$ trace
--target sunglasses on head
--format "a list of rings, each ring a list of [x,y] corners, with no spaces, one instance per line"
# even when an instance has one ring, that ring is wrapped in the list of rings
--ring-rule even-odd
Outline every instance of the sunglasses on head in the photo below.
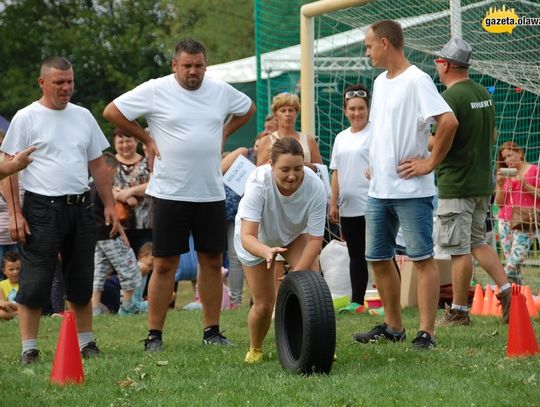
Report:
[[[367,99],[367,92],[363,90],[356,90],[352,91],[349,91],[345,93],[345,100],[352,99],[350,98],[358,97]]]

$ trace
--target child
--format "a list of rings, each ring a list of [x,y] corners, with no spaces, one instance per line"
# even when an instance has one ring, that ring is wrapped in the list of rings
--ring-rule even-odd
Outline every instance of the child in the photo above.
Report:
[[[130,248],[128,240],[122,227],[119,228],[119,235],[110,237],[110,227],[105,224],[103,215],[104,211],[103,204],[98,195],[94,184],[92,182],[90,193],[94,206],[95,216],[97,224],[97,239],[95,251],[94,289],[92,297],[93,314],[98,315],[102,313],[101,302],[101,295],[103,291],[106,277],[113,266],[118,274],[122,293],[122,299],[119,311],[119,315],[131,315],[143,312],[133,300],[133,292],[140,282],[141,274],[134,253]],[[112,188],[114,177],[117,171],[118,163],[115,157],[106,151],[103,155],[108,168]]]
[[[21,264],[18,253],[7,251],[3,258],[2,269],[7,278],[7,279],[0,282],[0,320],[12,320],[17,314],[17,305],[14,300],[14,299],[19,287],[19,275]]]

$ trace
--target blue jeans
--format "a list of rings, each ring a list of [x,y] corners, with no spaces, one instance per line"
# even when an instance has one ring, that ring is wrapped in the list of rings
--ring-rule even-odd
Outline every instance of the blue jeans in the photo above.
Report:
[[[395,241],[399,226],[401,226],[408,256],[412,260],[423,260],[434,256],[432,235],[433,229],[433,197],[402,199],[381,199],[368,197],[365,214],[366,222],[366,260],[371,261],[389,260],[395,256],[396,243]]]

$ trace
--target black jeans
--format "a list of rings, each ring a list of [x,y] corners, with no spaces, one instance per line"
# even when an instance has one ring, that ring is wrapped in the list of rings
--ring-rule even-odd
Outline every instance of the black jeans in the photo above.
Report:
[[[93,214],[93,208],[88,196],[80,200],[68,200],[66,196],[58,197],[49,197],[36,194],[27,191],[25,195],[23,214],[28,224],[31,234],[26,236],[25,244],[20,245],[21,253],[21,270],[19,282],[19,290],[15,300],[19,303],[32,308],[44,307],[49,303],[53,279],[59,254],[62,261],[62,271],[65,287],[66,299],[78,305],[86,305],[91,299],[92,291],[94,264],[94,256],[96,237],[96,226]]]

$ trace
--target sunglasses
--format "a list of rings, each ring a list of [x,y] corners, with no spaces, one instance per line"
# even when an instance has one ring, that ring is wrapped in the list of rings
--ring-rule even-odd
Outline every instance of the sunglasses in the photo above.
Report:
[[[434,63],[436,64],[441,63],[447,63],[448,61],[444,59],[440,59],[440,58],[438,59],[434,59]]]
[[[358,97],[362,98],[367,99],[367,92],[362,90],[356,90],[354,91],[349,91],[345,93],[345,100],[352,99],[350,98]]]

